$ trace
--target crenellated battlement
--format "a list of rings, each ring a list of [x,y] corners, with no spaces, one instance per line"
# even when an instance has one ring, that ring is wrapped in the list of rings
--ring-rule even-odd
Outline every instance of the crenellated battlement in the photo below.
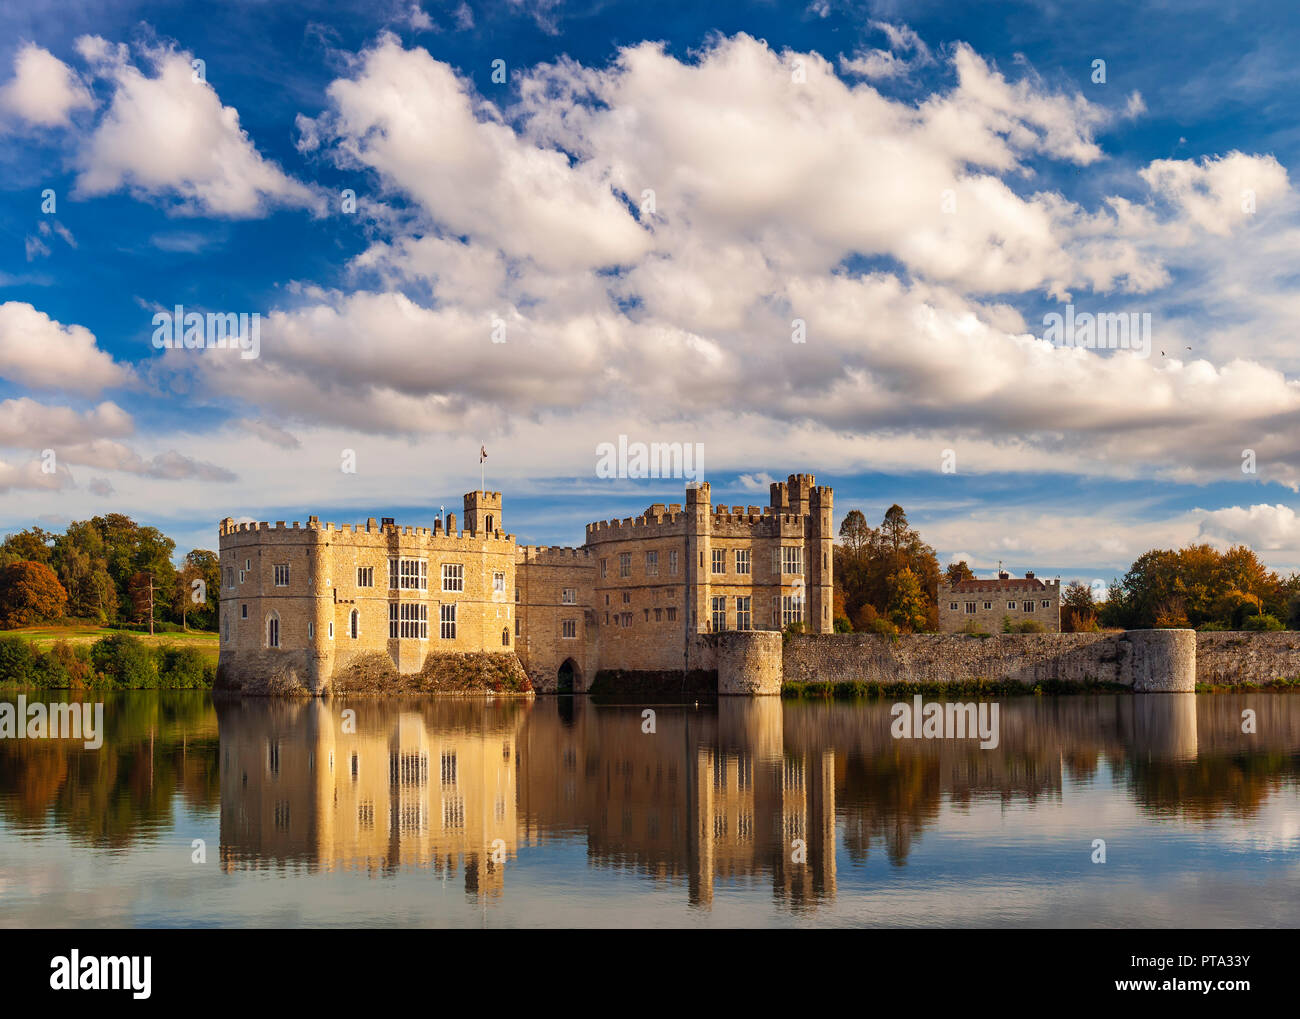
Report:
[[[780,631],[792,610],[817,633],[831,632],[833,600],[831,489],[817,487],[812,474],[793,474],[773,486],[770,506],[714,504],[709,483],[687,486],[683,503],[654,502],[635,515],[588,523],[581,546],[521,545],[501,526],[502,492],[467,492],[463,505],[430,519],[431,526],[400,524],[389,517],[341,524],[310,516],[303,522],[221,519],[219,526],[223,589],[219,670],[226,676],[263,676],[268,669],[290,669],[311,692],[324,691],[363,655],[387,655],[400,674],[418,673],[432,653],[470,651],[515,654],[539,689],[554,689],[566,673],[577,689],[586,689],[597,670],[708,670],[709,660],[696,650],[696,637],[724,630]],[[791,597],[790,572],[803,575],[802,597],[792,606]]]

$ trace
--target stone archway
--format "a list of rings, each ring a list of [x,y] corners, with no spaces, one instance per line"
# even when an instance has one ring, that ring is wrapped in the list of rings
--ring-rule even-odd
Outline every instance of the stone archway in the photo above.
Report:
[[[556,694],[572,694],[581,691],[581,669],[573,658],[566,658],[557,671],[557,679]]]

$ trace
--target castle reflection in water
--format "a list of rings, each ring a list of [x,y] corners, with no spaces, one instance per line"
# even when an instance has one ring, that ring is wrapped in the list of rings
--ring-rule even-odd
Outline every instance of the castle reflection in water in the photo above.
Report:
[[[590,866],[628,869],[659,880],[685,884],[691,904],[709,905],[718,881],[770,881],[776,896],[792,905],[812,904],[836,893],[836,818],[844,825],[844,849],[851,862],[865,861],[873,843],[882,843],[892,863],[903,864],[915,838],[938,817],[942,799],[959,804],[978,798],[1060,798],[1065,774],[1089,777],[1104,759],[1121,765],[1137,799],[1173,783],[1183,812],[1250,809],[1239,782],[1225,773],[1231,801],[1216,796],[1209,768],[1194,782],[1188,772],[1204,749],[1231,756],[1240,736],[1230,708],[1206,727],[1206,700],[1189,694],[1003,702],[1001,746],[990,752],[964,741],[896,741],[890,736],[888,706],[792,705],[773,698],[724,699],[715,707],[657,706],[653,733],[644,732],[642,707],[596,705],[582,698],[538,701],[218,701],[222,864],[229,870],[286,865],[314,870],[429,867],[449,878],[461,875],[469,893],[499,896],[520,849],[555,839],[584,839]],[[1296,746],[1296,712],[1277,707],[1286,745]],[[344,709],[355,711],[354,731],[345,732]]]
[[[567,698],[541,707],[517,702],[423,701],[269,702],[250,700],[217,703],[221,761],[221,855],[225,869],[277,865],[386,871],[422,865],[449,876],[463,870],[466,891],[496,896],[520,847],[585,834],[592,865],[629,868],[665,880],[685,880],[692,903],[709,903],[716,879],[770,875],[780,894],[798,901],[833,895],[835,876],[835,756],[833,751],[785,750],[782,705],[776,699],[724,701],[715,712],[673,705],[655,708],[654,732],[644,732],[641,708],[605,707]],[[356,716],[344,732],[344,709]]]
[[[901,875],[927,839],[969,838],[971,819],[980,819],[982,844],[996,848],[1043,829],[1043,844],[1092,842],[1099,803],[1137,813],[1145,834],[1210,827],[1248,829],[1267,814],[1289,832],[1300,777],[1300,697],[1284,694],[1021,697],[1001,701],[999,745],[982,751],[976,741],[893,739],[889,702],[803,703],[767,698],[726,698],[716,705],[655,705],[655,732],[643,732],[643,706],[606,705],[579,696],[520,700],[213,700],[203,692],[104,694],[106,738],[100,751],[57,740],[0,740],[0,823],[12,839],[61,837],[76,845],[116,850],[149,845],[165,832],[189,832],[198,819],[217,821],[220,865],[227,872],[345,872],[377,878],[422,868],[464,887],[475,901],[535,893],[539,876],[522,871],[523,862],[553,867],[540,880],[580,881],[585,867],[643,879],[705,910],[727,886],[771,890],[774,905],[814,910],[861,877],[848,872],[874,863]],[[1242,733],[1242,710],[1256,714],[1255,733]],[[182,857],[188,864],[192,835],[184,834]],[[967,810],[980,803],[1014,810]]]

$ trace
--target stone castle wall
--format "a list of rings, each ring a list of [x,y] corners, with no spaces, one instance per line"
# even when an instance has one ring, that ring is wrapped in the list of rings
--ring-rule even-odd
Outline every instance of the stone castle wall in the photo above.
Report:
[[[871,634],[803,635],[786,639],[782,653],[783,681],[820,682],[862,681],[879,683],[908,682],[935,683],[978,680],[1011,681],[1030,685],[1051,680],[1070,683],[1111,682],[1150,692],[1190,688],[1190,681],[1210,685],[1265,683],[1282,678],[1300,677],[1300,632],[1261,633],[1251,632],[1196,633],[1190,630],[1155,630],[1114,633],[1004,634],[982,637],[960,634],[907,634],[893,641]]]

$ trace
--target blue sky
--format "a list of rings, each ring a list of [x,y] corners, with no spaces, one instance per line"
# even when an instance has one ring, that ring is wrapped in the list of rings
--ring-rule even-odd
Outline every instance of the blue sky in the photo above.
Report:
[[[357,520],[387,514],[420,525],[478,483],[478,445],[488,446],[488,485],[506,493],[505,524],[527,543],[580,543],[583,523],[681,499],[684,480],[598,478],[594,446],[602,441],[701,442],[715,502],[765,503],[767,480],[807,470],[874,521],[898,501],[944,559],[1108,579],[1148,547],[1247,541],[1278,569],[1300,568],[1295,321],[1299,310],[1295,11],[1287,4],[786,4],[456,3],[0,4],[0,529],[122,511],[163,528],[185,547],[215,547],[218,518]],[[153,315],[173,307],[261,315],[261,354],[154,348]],[[1151,315],[1150,353],[1052,345],[1043,318],[1070,305],[1093,314]],[[793,319],[806,323],[806,343],[791,343]]]

